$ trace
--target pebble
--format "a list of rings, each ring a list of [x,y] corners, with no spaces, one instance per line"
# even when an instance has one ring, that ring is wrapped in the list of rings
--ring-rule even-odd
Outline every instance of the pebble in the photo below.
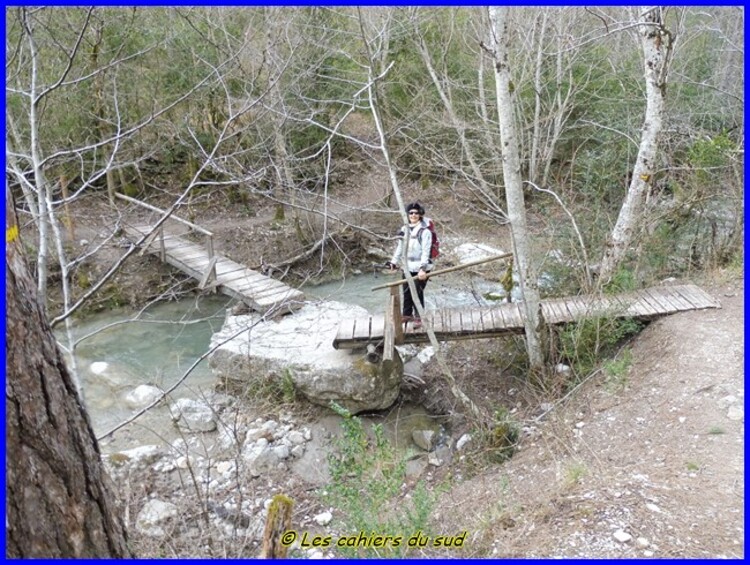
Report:
[[[468,434],[463,434],[459,439],[456,444],[456,450],[461,451],[472,439],[471,435],[467,433]]]
[[[313,517],[313,519],[318,525],[322,526],[326,526],[331,522],[332,518],[332,513],[328,511],[325,511]]]
[[[625,543],[629,542],[632,538],[632,536],[626,532],[621,529],[620,529],[615,532],[614,532],[613,536],[617,541],[621,543]]]

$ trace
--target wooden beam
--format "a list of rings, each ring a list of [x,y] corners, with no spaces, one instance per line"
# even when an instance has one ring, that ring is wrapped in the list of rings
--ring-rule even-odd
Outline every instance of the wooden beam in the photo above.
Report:
[[[427,273],[428,278],[447,273],[478,265],[512,256],[512,252],[490,257],[439,270]],[[400,280],[373,287],[372,286],[372,291],[384,288],[402,285],[408,283],[408,277]],[[398,271],[394,271],[396,274]]]
[[[218,259],[215,255],[211,260],[206,268],[203,276],[199,283],[198,288],[203,290],[210,280],[216,280],[216,273],[214,269]]]

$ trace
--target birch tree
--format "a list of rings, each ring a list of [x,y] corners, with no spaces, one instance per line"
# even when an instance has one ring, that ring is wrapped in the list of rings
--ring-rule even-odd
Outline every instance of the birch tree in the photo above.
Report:
[[[491,7],[489,11],[491,26],[491,47],[494,53],[495,73],[495,83],[497,95],[497,111],[499,123],[505,190],[512,244],[523,298],[523,307],[525,315],[524,324],[526,339],[526,349],[532,369],[540,371],[544,368],[544,356],[542,350],[540,300],[537,281],[531,259],[531,246],[526,224],[526,215],[516,130],[513,118],[513,100],[511,94],[511,63],[509,59],[510,31],[508,24],[509,7]]]
[[[651,189],[657,165],[655,161],[664,118],[668,75],[675,38],[666,27],[664,19],[666,9],[661,7],[643,7],[638,15],[638,33],[643,54],[646,101],[645,114],[639,147],[628,190],[614,227],[609,237],[601,263],[599,278],[600,284],[608,284],[628,252]]]

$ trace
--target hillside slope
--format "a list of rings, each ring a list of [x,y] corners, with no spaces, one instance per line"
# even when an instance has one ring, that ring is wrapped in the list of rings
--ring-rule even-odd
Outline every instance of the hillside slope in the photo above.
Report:
[[[509,462],[457,486],[444,496],[440,505],[441,521],[446,532],[466,530],[473,533],[474,556],[515,557],[744,557],[744,281],[706,289],[721,301],[722,309],[680,313],[654,321],[632,344],[632,362],[625,376],[616,382],[602,373],[593,378],[524,437],[520,451]]]

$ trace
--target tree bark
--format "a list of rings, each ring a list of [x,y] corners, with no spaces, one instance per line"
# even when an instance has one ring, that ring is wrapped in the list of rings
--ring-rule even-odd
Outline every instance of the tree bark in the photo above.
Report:
[[[510,88],[510,71],[508,58],[509,34],[507,18],[509,7],[493,7],[489,10],[492,29],[493,46],[495,54],[495,76],[497,96],[498,119],[500,128],[502,160],[508,215],[510,222],[512,244],[519,275],[519,281],[524,303],[526,348],[531,368],[540,371],[544,368],[544,357],[542,351],[540,301],[536,277],[531,263],[529,237],[526,224],[525,202],[524,198],[517,138],[513,118],[513,105]]]
[[[645,80],[646,84],[646,110],[640,145],[629,188],[606,247],[601,264],[599,279],[601,284],[609,283],[629,249],[651,187],[656,164],[655,160],[665,109],[667,77],[673,44],[673,37],[664,27],[662,19],[662,9],[658,7],[642,9],[639,19],[640,28],[639,32],[644,55]]]
[[[88,418],[41,307],[23,256],[10,192],[6,184],[6,537],[6,557],[76,558],[81,557],[130,557],[125,528],[115,509],[113,494],[105,482],[106,478],[97,443]]]

